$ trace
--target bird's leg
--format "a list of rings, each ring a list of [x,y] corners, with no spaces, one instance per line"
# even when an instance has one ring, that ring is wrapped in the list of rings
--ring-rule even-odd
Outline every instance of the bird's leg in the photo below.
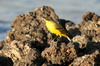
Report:
[[[52,43],[52,41],[53,41],[59,36],[57,35],[53,40],[52,39],[50,43]]]
[[[58,35],[52,40],[53,42],[58,36]]]
[[[58,36],[58,35],[52,40],[51,41],[51,42],[55,40]]]

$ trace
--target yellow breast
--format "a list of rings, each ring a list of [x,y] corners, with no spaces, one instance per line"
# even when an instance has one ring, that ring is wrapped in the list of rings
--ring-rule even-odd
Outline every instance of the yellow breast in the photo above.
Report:
[[[60,37],[63,36],[67,38],[68,38],[69,42],[70,41],[72,40],[67,36],[67,32],[65,31],[61,25],[56,22],[45,20],[47,29],[52,33],[53,33],[60,36]]]
[[[60,35],[61,34],[60,30],[56,30],[58,29],[56,28],[60,26],[56,23],[51,21],[46,21],[46,26],[48,30],[52,33],[57,34],[55,35]]]

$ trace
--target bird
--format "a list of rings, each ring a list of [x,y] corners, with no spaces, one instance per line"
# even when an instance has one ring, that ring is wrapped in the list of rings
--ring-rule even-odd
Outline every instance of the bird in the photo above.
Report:
[[[68,37],[67,32],[66,30],[65,32],[65,30],[59,23],[55,21],[50,18],[43,18],[44,22],[45,21],[47,29],[52,33],[57,35],[58,36],[63,37],[61,36],[65,37],[70,41],[72,40]]]

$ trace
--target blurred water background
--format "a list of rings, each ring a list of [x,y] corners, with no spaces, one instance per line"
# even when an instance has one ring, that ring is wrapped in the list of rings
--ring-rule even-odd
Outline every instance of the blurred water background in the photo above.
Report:
[[[20,14],[26,13],[30,11],[33,11],[33,9],[39,6],[44,6],[42,5],[51,6],[53,9],[54,7],[54,9],[56,13],[59,17],[60,18],[67,19],[65,20],[70,20],[77,24],[81,22],[82,18],[81,18],[84,13],[84,12],[89,11],[97,13],[99,16],[100,14],[100,0],[0,0],[0,41],[4,39],[6,35],[6,33],[8,30],[12,30],[11,29],[10,25],[17,15]]]

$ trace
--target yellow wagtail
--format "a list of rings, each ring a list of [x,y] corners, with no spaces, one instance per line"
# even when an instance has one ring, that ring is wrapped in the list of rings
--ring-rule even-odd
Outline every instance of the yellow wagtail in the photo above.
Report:
[[[46,23],[46,26],[48,30],[52,33],[56,34],[58,36],[59,34],[60,38],[62,36],[66,37],[70,42],[71,40],[67,35],[67,33],[62,26],[58,23],[47,18],[43,18],[43,19]]]

